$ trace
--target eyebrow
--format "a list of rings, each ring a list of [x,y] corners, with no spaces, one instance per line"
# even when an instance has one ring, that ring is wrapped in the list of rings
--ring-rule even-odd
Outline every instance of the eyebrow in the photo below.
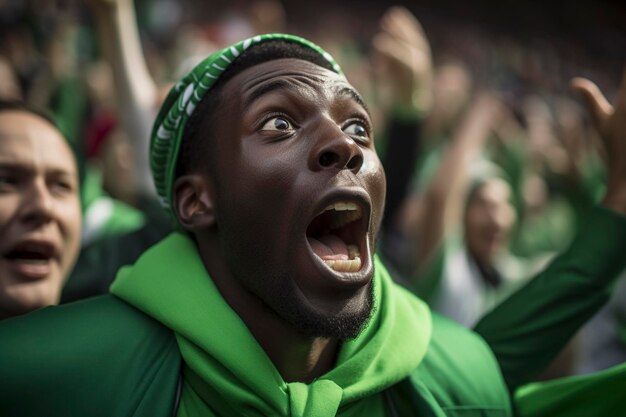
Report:
[[[293,84],[286,81],[282,79],[278,79],[263,85],[253,90],[246,98],[243,106],[245,110],[249,108],[257,99],[266,94],[273,91],[282,89],[286,89],[292,91],[297,91],[297,88]]]
[[[244,101],[244,110],[248,109],[259,97],[276,90],[285,89],[296,93],[299,89],[293,84],[283,79],[277,79],[261,86],[251,92]],[[359,104],[367,113],[371,118],[371,114],[368,107],[358,92],[353,88],[346,86],[340,89],[337,93],[338,96],[348,96]]]
[[[371,117],[371,115],[368,107],[358,92],[354,89],[350,87],[344,87],[336,93],[339,95],[343,95],[348,96],[358,103],[361,107],[362,106],[369,116]]]
[[[17,163],[13,161],[8,160],[4,160],[0,158],[0,169],[21,170],[28,170],[29,168],[23,164]]]
[[[0,170],[4,170],[13,171],[21,174],[34,172],[33,166],[26,165],[0,159]],[[72,177],[77,174],[66,169],[58,167],[49,167],[46,171],[46,175],[52,175],[54,176],[58,175]]]

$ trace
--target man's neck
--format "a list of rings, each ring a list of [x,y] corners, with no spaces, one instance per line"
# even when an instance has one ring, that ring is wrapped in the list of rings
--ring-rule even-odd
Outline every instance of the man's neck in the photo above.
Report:
[[[265,310],[260,318],[259,311],[251,321],[240,315],[255,338],[266,353],[286,382],[301,382],[308,383],[321,376],[334,367],[339,345],[338,341],[334,339],[309,337],[294,332],[292,326],[277,317],[275,313]]]
[[[205,243],[210,247],[200,250],[200,255],[205,266],[222,296],[230,306],[240,317],[286,382],[302,382],[307,383],[324,374],[334,367],[340,343],[334,339],[306,336],[296,331],[293,326],[281,318],[267,307],[261,300],[245,288],[241,284],[230,272],[225,262],[218,244],[210,239]],[[201,247],[205,245],[200,243]]]

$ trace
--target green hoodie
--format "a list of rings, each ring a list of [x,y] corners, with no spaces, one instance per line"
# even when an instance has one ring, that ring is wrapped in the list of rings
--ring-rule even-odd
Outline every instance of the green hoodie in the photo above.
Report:
[[[443,318],[432,316],[422,302],[392,282],[381,263],[377,261],[374,285],[376,310],[371,321],[360,336],[342,346],[335,368],[310,384],[284,382],[270,361],[242,322],[219,295],[202,264],[192,241],[180,234],[173,234],[146,252],[133,267],[122,270],[111,291],[125,300],[110,295],[60,307],[48,308],[22,318],[7,321],[0,326],[0,340],[7,341],[0,346],[0,415],[170,416],[175,408],[178,416],[282,416],[414,416],[511,416],[509,397],[497,363],[488,347],[478,336]],[[180,399],[176,401],[176,386],[182,387]]]
[[[294,416],[321,417],[335,414],[340,407],[339,415],[358,415],[353,404],[360,401],[372,402],[371,394],[380,391],[405,378],[418,366],[426,352],[431,333],[430,311],[423,302],[413,297],[406,297],[400,288],[393,285],[380,264],[376,266],[380,272],[374,282],[375,305],[373,315],[366,329],[355,339],[343,344],[334,369],[311,384],[286,383],[243,322],[221,296],[208,274],[192,241],[181,234],[173,234],[147,253],[134,267],[120,271],[111,289],[112,293],[159,321],[175,332],[180,351],[186,365],[183,374],[184,381],[179,416],[198,415],[235,415],[244,410],[251,415]],[[164,255],[176,253],[175,262],[162,262]],[[371,407],[378,407],[375,400]]]
[[[364,331],[355,339],[342,344],[335,368],[310,384],[285,382],[246,326],[221,296],[206,271],[191,240],[180,234],[173,234],[145,255],[134,267],[121,271],[111,289],[113,293],[174,331],[184,362],[182,396],[178,416],[210,415],[295,416],[359,416],[366,410],[368,415],[385,415],[382,391],[412,375],[424,359],[432,334],[430,312],[424,303],[393,283],[381,263],[377,261],[373,288],[375,302],[372,317]],[[177,253],[172,261],[162,262],[166,255]]]

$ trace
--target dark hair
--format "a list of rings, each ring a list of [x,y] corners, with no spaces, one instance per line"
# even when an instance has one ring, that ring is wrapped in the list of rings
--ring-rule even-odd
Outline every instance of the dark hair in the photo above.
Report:
[[[270,40],[252,46],[234,60],[226,69],[210,90],[202,99],[190,117],[184,129],[180,153],[177,162],[175,178],[193,171],[199,167],[206,164],[206,156],[211,154],[209,147],[211,140],[211,128],[214,122],[213,118],[220,100],[222,87],[232,78],[243,71],[256,65],[272,60],[286,58],[295,58],[310,62],[332,71],[334,70],[331,64],[317,52],[303,45],[283,40]],[[201,136],[201,131],[206,133]]]
[[[8,100],[0,99],[0,112],[11,111],[21,111],[33,114],[37,116],[42,118],[47,121],[58,130],[62,130],[60,128],[53,118],[49,113],[45,111],[20,100]]]

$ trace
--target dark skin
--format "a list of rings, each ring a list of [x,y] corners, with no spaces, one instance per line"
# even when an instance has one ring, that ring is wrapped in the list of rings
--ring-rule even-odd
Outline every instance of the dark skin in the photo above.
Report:
[[[212,151],[216,157],[210,167],[178,178],[174,187],[174,206],[181,225],[195,234],[201,258],[222,296],[243,320],[285,380],[308,382],[332,369],[342,338],[332,336],[337,322],[357,322],[369,314],[375,236],[382,218],[385,190],[384,172],[374,148],[370,117],[357,93],[343,77],[309,62],[296,59],[280,59],[263,63],[243,71],[224,85],[221,95],[224,105],[219,108],[214,120]],[[363,214],[352,234],[353,243],[359,247],[362,263],[358,271],[337,271],[327,265],[312,249],[306,232],[313,219],[327,207],[338,202],[347,202],[359,207]],[[320,324],[318,334],[300,323],[311,317]]]

